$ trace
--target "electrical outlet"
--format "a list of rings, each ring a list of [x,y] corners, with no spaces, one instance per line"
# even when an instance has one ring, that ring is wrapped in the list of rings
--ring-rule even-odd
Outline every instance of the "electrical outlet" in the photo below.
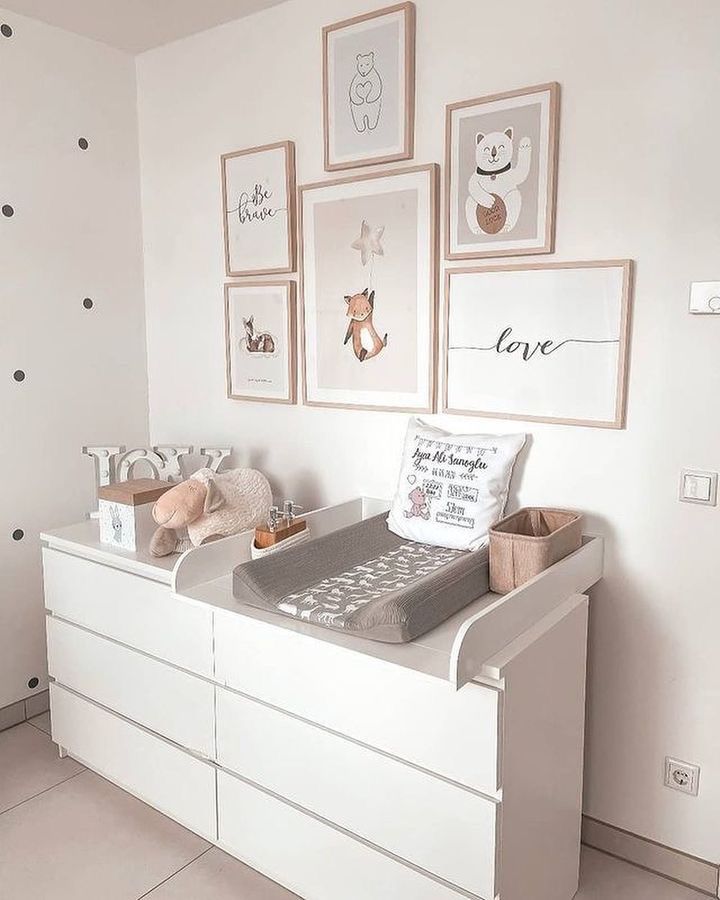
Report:
[[[665,786],[685,793],[694,796],[698,795],[699,788],[700,766],[689,763],[670,757],[665,757],[665,776],[664,780]]]

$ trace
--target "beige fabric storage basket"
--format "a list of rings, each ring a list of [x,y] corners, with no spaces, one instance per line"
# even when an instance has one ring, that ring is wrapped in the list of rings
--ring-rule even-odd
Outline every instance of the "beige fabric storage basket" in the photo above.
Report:
[[[523,584],[553,564],[579,548],[582,541],[582,515],[570,510],[534,507],[521,509],[502,520],[490,529],[489,570],[491,591],[504,594]]]

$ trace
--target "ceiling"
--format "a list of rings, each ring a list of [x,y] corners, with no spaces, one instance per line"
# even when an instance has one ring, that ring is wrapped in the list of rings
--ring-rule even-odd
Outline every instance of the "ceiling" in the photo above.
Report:
[[[283,0],[2,0],[2,6],[6,9],[102,42],[131,53],[138,53],[253,13],[261,9],[276,5]]]

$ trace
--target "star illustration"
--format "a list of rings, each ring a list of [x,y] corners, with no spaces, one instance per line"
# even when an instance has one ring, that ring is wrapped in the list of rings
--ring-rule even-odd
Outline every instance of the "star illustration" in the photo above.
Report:
[[[365,220],[362,220],[361,233],[359,238],[352,242],[351,248],[361,251],[361,257],[362,265],[365,267],[373,255],[384,256],[384,251],[380,241],[384,232],[385,227],[371,228]]]

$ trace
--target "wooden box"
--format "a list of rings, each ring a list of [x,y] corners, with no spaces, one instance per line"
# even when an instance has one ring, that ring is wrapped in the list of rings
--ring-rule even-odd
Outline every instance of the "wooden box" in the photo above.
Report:
[[[502,594],[512,591],[569,554],[580,548],[582,540],[582,515],[571,510],[533,507],[521,509],[490,528],[489,571],[491,591]]]
[[[156,500],[173,486],[167,482],[146,478],[125,481],[101,487],[98,492],[100,531],[100,541],[120,549],[134,552],[140,549],[146,549],[157,526],[152,517],[152,509]]]

